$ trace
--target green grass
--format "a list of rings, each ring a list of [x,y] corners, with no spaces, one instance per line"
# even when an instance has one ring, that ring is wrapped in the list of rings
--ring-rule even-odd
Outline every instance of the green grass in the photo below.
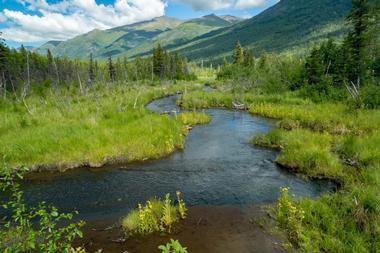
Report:
[[[288,132],[283,130],[276,129],[265,135],[255,136],[254,143],[258,145],[263,146],[283,149],[276,161],[283,166],[300,173],[305,174],[311,177],[338,179],[342,177],[343,167],[340,162],[339,156],[331,152],[331,146],[333,139],[329,134],[318,133],[312,132],[308,130],[300,129]]]
[[[12,101],[1,101],[0,116],[2,120],[0,124],[0,154],[10,166],[17,166],[54,165],[59,168],[65,168],[83,165],[99,166],[105,163],[111,163],[117,161],[132,161],[159,158],[183,147],[184,143],[183,127],[181,122],[167,116],[162,116],[146,110],[144,105],[153,99],[172,93],[181,88],[180,86],[172,86],[158,88],[150,87],[133,87],[120,85],[112,87],[96,87],[85,96],[79,94],[73,89],[62,89],[42,97],[32,95],[25,100],[32,114],[29,114],[23,104]]]
[[[211,117],[208,115],[204,113],[194,112],[183,112],[185,113],[181,113],[178,117],[178,120],[184,125],[193,126],[203,124],[207,124],[211,121]]]

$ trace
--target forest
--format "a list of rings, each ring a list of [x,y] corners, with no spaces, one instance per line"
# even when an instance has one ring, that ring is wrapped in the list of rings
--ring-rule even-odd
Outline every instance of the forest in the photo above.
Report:
[[[306,49],[304,54],[297,54],[293,51],[275,52],[258,52],[241,37],[236,36],[233,51],[220,57],[224,61],[191,61],[182,55],[185,49],[173,50],[156,42],[149,56],[132,58],[110,56],[106,59],[98,59],[91,53],[89,59],[55,56],[49,48],[44,55],[22,46],[18,49],[10,48],[0,36],[0,190],[0,252],[161,252],[165,253],[210,252],[378,252],[380,248],[380,95],[380,5],[378,1],[352,0],[351,8],[343,21],[344,28],[341,36],[324,38]]]

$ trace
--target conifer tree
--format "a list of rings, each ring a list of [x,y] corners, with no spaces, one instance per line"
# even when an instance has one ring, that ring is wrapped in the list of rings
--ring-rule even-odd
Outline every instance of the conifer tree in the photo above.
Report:
[[[158,47],[153,49],[153,70],[155,75],[157,76],[161,76],[162,69],[163,67],[163,63],[164,59],[163,50],[160,44],[159,44],[156,46]]]
[[[175,76],[175,58],[174,56],[170,56],[170,80],[173,80]]]
[[[174,78],[177,79],[181,79],[182,77],[182,59],[178,52],[175,52],[174,57]]]
[[[95,73],[94,66],[93,55],[91,52],[89,62],[89,71],[88,69],[89,77],[89,82],[92,84],[95,80]]]
[[[53,57],[51,52],[50,49],[47,49],[47,54],[48,70],[48,74],[51,76],[53,74],[54,70],[53,61]]]
[[[253,54],[251,50],[249,50],[245,49],[243,55],[244,53],[244,66],[249,67],[254,67],[255,61]]]
[[[242,64],[244,60],[244,54],[243,50],[244,51],[239,41],[236,44],[234,54],[234,64]]]
[[[1,74],[0,78],[1,78],[5,75],[5,71],[7,56],[7,48],[4,43],[4,39],[1,37],[2,35],[1,31],[0,33],[0,74]],[[5,80],[4,81],[5,83]]]
[[[126,81],[127,79],[128,81],[128,60],[126,56],[124,56],[123,61],[123,69]]]
[[[347,18],[347,22],[352,27],[346,39],[346,44],[350,53],[350,60],[348,66],[349,80],[359,85],[361,81],[365,78],[365,71],[367,58],[365,50],[366,42],[367,39],[366,34],[369,28],[369,14],[370,10],[368,0],[353,0],[353,6]]]
[[[109,77],[112,82],[115,81],[116,75],[116,71],[112,61],[112,57],[110,56],[109,55],[108,64],[108,71]]]

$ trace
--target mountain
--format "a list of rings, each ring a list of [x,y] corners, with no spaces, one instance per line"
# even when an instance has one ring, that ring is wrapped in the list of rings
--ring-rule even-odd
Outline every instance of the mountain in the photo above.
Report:
[[[37,52],[42,54],[46,54],[46,53],[48,49],[52,51],[54,51],[57,46],[64,41],[50,41],[46,42],[46,43],[39,47],[34,49]]]
[[[66,56],[72,58],[88,58],[91,53],[97,58],[103,59],[109,57],[128,56],[132,57],[149,53],[156,44],[160,43],[164,46],[174,45],[176,46],[181,45],[201,35],[217,29],[230,26],[237,23],[241,19],[231,16],[219,17],[213,14],[203,17],[184,21],[164,16],[147,21],[137,23],[105,30],[94,30],[86,34],[80,35],[72,39],[62,42],[48,42],[36,50],[41,53],[45,53],[49,48],[53,54],[59,56]]]
[[[96,58],[105,58],[111,55],[117,54],[128,50],[143,42],[152,38],[163,32],[174,28],[184,21],[163,16],[151,20],[114,28],[107,30],[100,30],[96,29],[85,34],[77,36],[69,40],[57,43],[48,42],[40,47],[37,51],[43,53],[49,48],[55,56],[66,56],[72,58],[88,58],[92,52]]]
[[[232,18],[226,18],[220,17],[213,14],[197,18],[186,21],[179,25],[175,28],[171,30],[166,31],[158,35],[150,41],[147,41],[127,52],[125,52],[125,55],[131,57],[144,56],[150,53],[152,49],[156,44],[160,43],[164,47],[168,49],[176,48],[187,43],[196,38],[202,35],[221,28],[228,27],[239,22],[240,19],[236,17],[228,16]]]
[[[337,37],[343,34],[345,30],[343,24],[346,16],[351,8],[351,0],[281,0],[280,2],[252,18],[238,23],[232,26],[220,29],[200,36],[186,45],[180,47],[175,49],[186,56],[190,59],[204,59],[209,58],[218,59],[230,55],[238,39],[244,47],[252,49],[256,55],[266,52],[280,52],[297,48],[304,47],[310,43],[330,37]]]
[[[221,18],[231,23],[231,24],[235,24],[240,22],[244,20],[244,18],[234,16],[230,15],[223,15],[219,17]]]

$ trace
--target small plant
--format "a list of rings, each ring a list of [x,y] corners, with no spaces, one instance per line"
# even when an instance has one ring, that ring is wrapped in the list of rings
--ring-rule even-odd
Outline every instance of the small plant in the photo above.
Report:
[[[187,214],[187,210],[185,206],[185,204],[182,198],[181,197],[181,192],[177,191],[176,193],[178,204],[178,209],[181,219],[185,219]]]
[[[170,194],[168,193],[165,198],[164,204],[162,208],[161,227],[161,231],[165,232],[165,231],[171,232],[172,225],[177,221],[177,208],[171,204]]]
[[[161,251],[163,253],[186,253],[188,252],[186,247],[184,247],[180,244],[178,240],[175,240],[171,239],[170,242],[165,245],[161,245],[158,247]]]
[[[286,229],[288,233],[289,240],[293,243],[298,244],[300,237],[300,231],[302,223],[305,217],[305,214],[304,210],[296,205],[289,195],[289,188],[285,187],[280,189],[281,191],[278,203],[277,212],[277,220],[280,226]]]
[[[181,197],[181,193],[177,192],[178,205],[173,205],[169,194],[166,195],[164,201],[155,199],[147,201],[145,205],[139,204],[137,209],[131,211],[122,221],[122,226],[127,234],[133,235],[134,234],[146,235],[155,232],[166,232],[171,233],[173,226],[181,219],[185,219],[187,210],[185,207],[185,203]]]

